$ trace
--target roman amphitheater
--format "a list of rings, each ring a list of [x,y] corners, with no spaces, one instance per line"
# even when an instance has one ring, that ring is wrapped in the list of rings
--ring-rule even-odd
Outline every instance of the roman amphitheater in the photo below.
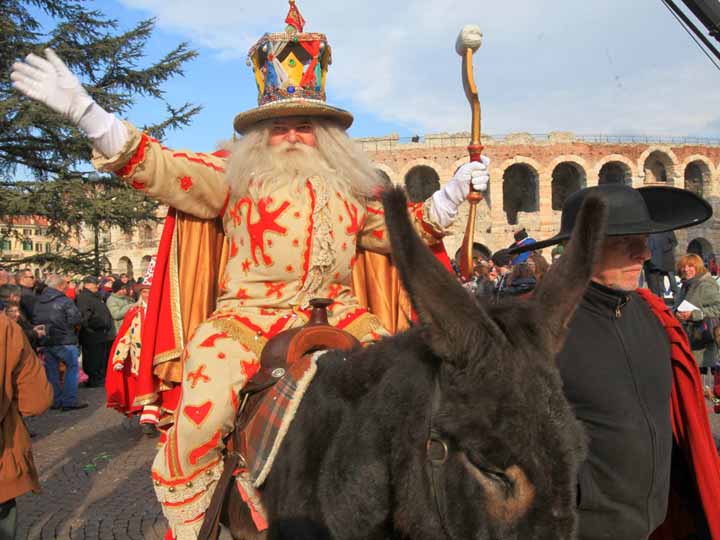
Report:
[[[550,236],[558,230],[562,203],[569,194],[584,187],[607,183],[624,183],[637,187],[648,185],[665,185],[689,189],[705,197],[718,212],[720,208],[720,140],[689,138],[664,138],[580,136],[565,132],[554,132],[546,135],[514,134],[504,137],[484,137],[485,153],[491,160],[489,192],[479,206],[475,237],[489,252],[511,244],[513,230],[523,225],[535,239]],[[467,161],[468,134],[436,134],[405,139],[397,136],[357,139],[379,168],[393,184],[405,185],[412,200],[422,200],[451,178],[456,168]],[[145,226],[137,234],[112,243],[113,250],[107,256],[113,272],[142,272],[154,251],[161,227]],[[714,218],[703,225],[678,231],[678,252],[693,251],[707,257],[720,247],[720,221]],[[453,255],[461,243],[467,216],[467,203],[450,236],[445,241],[448,252]]]

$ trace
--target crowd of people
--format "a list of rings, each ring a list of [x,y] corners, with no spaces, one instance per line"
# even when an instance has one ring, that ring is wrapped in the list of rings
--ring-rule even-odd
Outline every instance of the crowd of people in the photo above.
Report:
[[[505,250],[501,250],[489,257],[482,254],[480,250],[476,248],[473,259],[474,265],[473,272],[465,287],[474,295],[479,298],[487,298],[522,297],[530,294],[548,269],[550,264],[540,252],[534,252],[526,253],[520,260],[516,260]],[[459,276],[459,268],[454,260],[453,266]]]
[[[117,275],[74,277],[57,273],[45,273],[39,280],[29,268],[14,272],[0,269],[0,308],[9,318],[20,326],[44,365],[47,377],[54,390],[53,408],[65,412],[85,408],[89,405],[77,398],[79,385],[90,388],[104,386],[109,351],[126,313],[139,301],[142,284],[124,274]]]

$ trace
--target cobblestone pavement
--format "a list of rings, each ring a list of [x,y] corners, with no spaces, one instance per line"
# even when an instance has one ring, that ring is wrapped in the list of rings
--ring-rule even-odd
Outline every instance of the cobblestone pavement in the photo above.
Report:
[[[115,411],[105,408],[104,390],[100,388],[86,389],[80,388],[79,399],[91,403],[88,408],[76,411],[63,412],[51,410],[40,417],[28,419],[28,428],[37,434],[33,440],[33,451],[43,490],[41,495],[27,495],[18,499],[19,540],[82,539],[121,540],[158,540],[163,539],[167,525],[155,498],[149,475],[149,471],[158,438],[150,439],[143,436],[137,423],[126,419]]]
[[[44,492],[39,495],[26,495],[18,500],[19,532],[17,540],[87,539],[112,540],[162,540],[167,527],[149,480],[149,469],[155,453],[156,439],[149,439],[143,436],[136,422],[125,419],[117,413],[104,407],[104,389],[80,389],[79,398],[91,404],[87,409],[69,412],[49,411],[40,417],[28,419],[29,428],[37,434],[33,441],[33,449]],[[720,415],[710,413],[715,439],[720,438]]]

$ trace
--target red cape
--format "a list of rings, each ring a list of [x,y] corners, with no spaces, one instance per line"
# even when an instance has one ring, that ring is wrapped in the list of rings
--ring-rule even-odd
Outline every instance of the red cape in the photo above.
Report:
[[[182,348],[182,341],[177,339],[179,326],[173,311],[174,303],[171,297],[170,272],[175,261],[171,261],[173,254],[171,249],[175,232],[176,211],[171,207],[166,218],[157,253],[155,267],[142,333],[141,357],[137,382],[137,405],[153,404],[159,405],[168,410],[174,410],[177,406],[179,391],[171,392],[161,391],[160,383],[154,372],[156,357],[164,354],[171,358],[179,358]]]
[[[671,418],[675,442],[681,450],[697,491],[697,496],[701,504],[712,539],[720,539],[720,460],[712,434],[698,367],[693,355],[686,335],[679,322],[661,298],[654,295],[648,289],[638,289],[638,292],[661,322],[670,339],[673,382],[671,394]],[[669,540],[689,537],[694,527],[687,522],[692,516],[683,510],[683,505],[672,497],[675,493],[674,486],[671,486],[671,498],[666,520],[652,535],[652,540]]]

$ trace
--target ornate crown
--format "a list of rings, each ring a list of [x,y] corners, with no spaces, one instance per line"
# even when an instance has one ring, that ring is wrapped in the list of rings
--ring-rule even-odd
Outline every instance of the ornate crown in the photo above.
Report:
[[[290,8],[285,21],[288,26],[284,32],[264,34],[249,51],[247,64],[253,69],[258,89],[258,108],[239,114],[234,121],[235,129],[239,132],[259,121],[271,118],[286,116],[323,116],[335,118],[345,129],[351,125],[353,118],[349,112],[326,104],[325,86],[327,71],[332,59],[331,49],[324,34],[303,32],[305,22],[293,0],[289,0]]]

